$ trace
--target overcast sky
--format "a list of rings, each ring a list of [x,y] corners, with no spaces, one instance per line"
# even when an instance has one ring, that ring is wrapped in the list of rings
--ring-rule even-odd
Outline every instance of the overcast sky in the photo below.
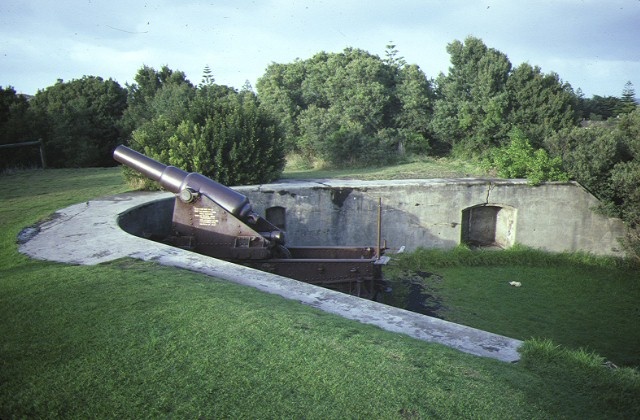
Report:
[[[137,70],[145,64],[158,69],[163,65],[185,72],[192,83],[200,83],[205,65],[210,67],[217,83],[241,88],[247,80],[253,86],[271,62],[290,63],[297,58],[306,59],[321,51],[339,52],[348,47],[360,48],[382,57],[390,40],[409,64],[418,64],[430,79],[448,71],[450,64],[446,44],[472,35],[481,38],[487,46],[506,53],[514,67],[524,62],[541,67],[544,73],[555,72],[576,90],[580,87],[585,95],[620,96],[626,82],[631,80],[640,98],[640,0],[557,0],[553,1],[519,0],[366,0],[210,0],[206,1],[152,0],[0,0],[0,87],[13,86],[18,92],[32,94],[55,83],[58,77],[66,81],[88,75],[115,79],[122,85],[132,82]]]

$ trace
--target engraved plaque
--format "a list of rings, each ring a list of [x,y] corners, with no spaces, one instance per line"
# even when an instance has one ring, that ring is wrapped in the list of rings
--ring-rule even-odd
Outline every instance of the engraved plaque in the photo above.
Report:
[[[201,226],[217,226],[219,222],[216,210],[212,208],[203,208],[195,207],[194,210],[194,214],[197,223]]]

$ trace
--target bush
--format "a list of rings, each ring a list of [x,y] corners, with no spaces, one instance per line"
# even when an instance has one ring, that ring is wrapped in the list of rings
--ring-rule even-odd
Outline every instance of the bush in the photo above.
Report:
[[[563,130],[545,140],[545,144],[552,154],[561,158],[568,173],[596,196],[601,201],[600,210],[607,215],[622,218],[628,228],[628,234],[623,243],[629,256],[640,260],[640,187],[640,115],[640,108],[619,118],[613,126],[599,124],[584,128],[576,128],[569,130]]]
[[[64,82],[60,80],[54,85],[38,92],[29,103],[34,116],[34,139],[40,138],[44,140],[48,166],[57,167],[83,167],[112,166],[116,164],[111,157],[111,153],[116,146],[122,142],[123,134],[120,128],[121,119],[126,107],[127,91],[116,82],[110,79],[106,81],[99,77],[87,76],[80,79]]]
[[[330,134],[321,144],[319,156],[324,160],[336,167],[371,166],[390,164],[395,163],[398,157],[396,152],[398,139],[382,135],[368,135],[357,128],[341,128],[335,132]]]
[[[195,96],[186,92],[182,97],[181,112],[170,116],[160,112],[132,133],[132,146],[143,153],[166,164],[178,167],[189,172],[198,172],[225,185],[241,185],[270,182],[278,178],[284,167],[284,150],[277,124],[259,108],[257,97],[249,91],[239,92],[222,86],[208,85],[197,89]],[[158,92],[154,101],[164,101],[168,97],[161,92],[175,87],[167,86]],[[137,182],[141,175],[128,172],[129,181]],[[152,109],[165,109],[161,104],[155,103]]]
[[[27,97],[23,95],[17,94],[14,88],[10,87],[0,88],[0,145],[22,143],[39,140],[33,129],[33,119],[29,107]],[[18,168],[23,167],[39,166],[40,162],[39,150],[37,146],[3,149],[0,155],[0,169]]]
[[[544,149],[540,149],[534,150],[528,140],[521,131],[516,129],[511,132],[509,136],[511,140],[508,146],[492,150],[486,162],[487,165],[496,169],[499,176],[507,178],[527,178],[531,185],[537,185],[545,181],[569,181],[569,176],[561,170],[562,161],[559,157],[551,158]]]

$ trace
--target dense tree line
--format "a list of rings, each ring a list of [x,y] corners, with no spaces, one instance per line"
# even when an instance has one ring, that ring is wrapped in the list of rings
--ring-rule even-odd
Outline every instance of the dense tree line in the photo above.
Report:
[[[29,107],[28,98],[22,95],[18,95],[12,87],[7,87],[0,90],[0,145],[20,143],[37,140],[33,133],[34,127]],[[17,148],[15,149],[5,149],[0,152],[0,169],[17,166],[24,162],[37,162],[37,151],[33,148]]]
[[[426,154],[429,150],[429,120],[432,109],[433,94],[431,83],[417,66],[404,64],[391,53],[386,61],[361,50],[350,48],[341,53],[331,54],[322,52],[307,60],[299,60],[290,64],[273,64],[267,68],[265,75],[257,81],[257,91],[264,107],[276,117],[284,129],[284,140],[288,151],[298,153],[310,161],[318,159],[333,165],[354,165],[390,163],[407,151]]]
[[[127,106],[127,91],[116,82],[110,79],[106,81],[98,77],[86,76],[81,79],[65,82],[59,80],[56,84],[38,92],[34,97],[28,100],[24,96],[16,94],[14,89],[10,87],[3,89],[0,113],[0,144],[13,144],[41,139],[45,144],[48,167],[72,167],[107,166],[111,165],[110,152],[124,137],[121,127],[121,118]],[[8,167],[33,164],[33,150],[16,150],[13,154],[4,153],[1,162],[3,167]]]
[[[560,158],[565,169],[571,178],[579,182],[601,200],[601,210],[607,215],[622,218],[630,229],[625,245],[630,252],[640,258],[640,109],[636,106],[629,114],[622,114],[611,123],[592,124],[586,127],[574,127],[561,130],[545,139],[545,146],[551,154]]]
[[[583,96],[555,73],[543,73],[539,67],[524,63],[514,67],[505,54],[485,45],[481,39],[470,37],[446,46],[452,63],[447,72],[429,79],[417,65],[407,63],[390,44],[384,58],[350,47],[339,53],[321,52],[305,60],[271,64],[256,84],[256,93],[248,86],[239,90],[215,84],[210,67],[205,68],[201,84],[193,85],[182,72],[165,67],[157,70],[144,65],[137,73],[133,84],[122,87],[115,81],[89,76],[66,82],[61,80],[28,99],[9,87],[0,90],[0,145],[43,139],[50,167],[108,166],[114,164],[110,151],[119,143],[125,143],[161,161],[210,176],[226,184],[268,182],[280,176],[286,154],[299,156],[310,165],[319,163],[332,166],[389,164],[414,155],[448,155],[478,160],[493,168],[499,176],[527,177],[535,183],[547,180],[576,179],[602,201],[603,212],[623,218],[635,233],[640,229],[640,116],[632,83],[625,84],[621,97]],[[12,149],[0,157],[1,167],[32,165],[37,162],[35,150]]]
[[[135,76],[135,83],[124,88],[114,81],[90,76],[68,82],[59,81],[28,100],[10,87],[0,90],[0,145],[27,142],[41,138],[44,143],[48,167],[74,167],[113,166],[112,150],[119,144],[125,143],[155,159],[191,171],[199,172],[229,185],[268,182],[278,178],[284,166],[284,151],[278,123],[259,105],[258,97],[250,90],[239,91],[215,84],[210,76],[198,87],[188,81],[184,73],[163,67],[159,71],[144,65]],[[0,162],[3,168],[35,165],[38,150],[25,148],[3,153]],[[149,186],[138,174],[127,172],[127,176]]]

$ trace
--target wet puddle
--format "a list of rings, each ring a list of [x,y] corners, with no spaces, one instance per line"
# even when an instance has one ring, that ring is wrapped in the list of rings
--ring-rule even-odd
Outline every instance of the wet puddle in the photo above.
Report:
[[[446,309],[441,298],[437,294],[438,284],[444,281],[442,277],[433,273],[422,271],[413,271],[399,274],[393,278],[385,279],[391,284],[392,292],[384,296],[382,302],[389,305],[436,318],[444,319],[444,312]]]

